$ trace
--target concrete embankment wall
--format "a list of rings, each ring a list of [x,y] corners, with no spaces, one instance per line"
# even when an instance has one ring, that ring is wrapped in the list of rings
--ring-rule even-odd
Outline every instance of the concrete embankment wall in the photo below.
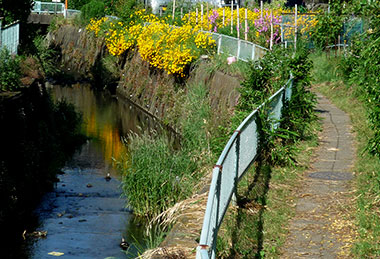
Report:
[[[131,51],[117,58],[112,69],[113,73],[106,70],[110,68],[105,59],[109,55],[106,49],[104,39],[95,37],[84,29],[69,25],[62,25],[49,34],[50,45],[53,46],[60,51],[62,66],[68,72],[72,73],[78,79],[89,79],[98,83],[102,80],[104,85],[111,84],[117,84],[116,91],[159,118],[171,126],[175,127],[175,118],[170,117],[175,115],[175,107],[176,103],[182,94],[186,92],[185,83],[198,83],[202,82],[209,90],[210,104],[215,114],[225,113],[233,108],[237,102],[239,94],[236,89],[240,86],[239,79],[217,71],[211,72],[207,68],[210,61],[206,60],[199,62],[190,72],[190,76],[183,82],[178,82],[174,76],[168,75],[165,71],[161,71],[151,67],[148,63],[142,60],[137,50]],[[113,71],[117,69],[116,73]]]

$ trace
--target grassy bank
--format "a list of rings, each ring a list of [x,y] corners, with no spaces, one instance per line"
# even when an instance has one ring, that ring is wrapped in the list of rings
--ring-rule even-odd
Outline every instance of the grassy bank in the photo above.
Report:
[[[146,132],[141,136],[134,135],[130,137],[128,145],[129,149],[129,153],[119,165],[123,175],[123,187],[126,197],[128,197],[128,204],[134,211],[135,215],[152,218],[172,206],[177,202],[186,198],[196,191],[201,184],[199,180],[203,175],[201,168],[206,164],[211,162],[212,155],[209,149],[210,132],[207,126],[210,119],[210,108],[208,103],[207,88],[201,84],[191,84],[187,86],[187,93],[184,93],[174,106],[178,115],[178,124],[181,135],[180,146],[175,149],[166,135],[159,135],[153,132]]]
[[[326,96],[336,105],[341,109],[350,115],[357,144],[357,153],[354,171],[355,173],[355,189],[356,211],[351,212],[356,214],[356,219],[358,228],[359,236],[354,247],[354,254],[359,258],[374,258],[380,256],[380,241],[379,243],[380,229],[380,162],[378,158],[371,155],[368,151],[368,143],[374,134],[371,125],[368,121],[368,109],[363,101],[361,93],[356,85],[350,85],[344,82],[342,74],[339,69],[341,62],[341,57],[333,57],[327,58],[324,54],[320,53],[316,58],[316,65],[315,76],[318,83],[316,89]]]

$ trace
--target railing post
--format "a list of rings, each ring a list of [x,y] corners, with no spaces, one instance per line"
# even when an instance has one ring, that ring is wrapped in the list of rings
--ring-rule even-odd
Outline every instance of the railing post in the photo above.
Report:
[[[238,43],[237,54],[237,60],[239,60],[240,55],[240,51],[241,45],[240,47],[241,43],[241,41],[242,40],[238,39]]]
[[[233,206],[236,206],[237,204],[237,188],[239,177],[239,171],[240,153],[240,137],[241,131],[237,130],[235,132],[239,133],[238,134],[236,138],[235,152],[236,154],[235,169],[234,188],[232,195],[231,202]]]
[[[294,48],[296,52],[297,44],[297,29],[298,31],[297,26],[297,3],[295,6],[295,28],[294,43]]]
[[[0,51],[2,48],[2,21],[3,17],[0,17]]]
[[[218,55],[220,54],[221,50],[222,39],[222,35],[219,35],[218,38],[218,47],[217,51]]]

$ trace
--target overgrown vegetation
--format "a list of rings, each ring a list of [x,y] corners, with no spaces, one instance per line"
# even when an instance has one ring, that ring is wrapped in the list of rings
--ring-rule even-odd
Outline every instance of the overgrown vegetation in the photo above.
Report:
[[[6,48],[0,50],[0,91],[14,91],[18,89],[20,85],[21,72],[20,69],[20,58],[18,57],[12,57],[9,52]]]
[[[105,5],[103,1],[97,0],[91,0],[90,2],[82,6],[81,11],[81,17],[84,23],[88,23],[89,22],[91,18],[93,18],[97,19],[102,17],[105,16]]]
[[[313,42],[316,47],[320,49],[324,49],[328,46],[335,45],[337,44],[338,35],[340,35],[343,27],[344,18],[343,14],[346,10],[342,7],[341,1],[334,0],[330,2],[329,7],[329,11],[325,11],[318,15],[318,21],[316,25],[312,30],[312,36]]]
[[[152,218],[179,201],[189,196],[196,190],[195,186],[199,185],[199,180],[203,175],[201,168],[206,163],[210,161],[211,155],[208,149],[209,143],[209,137],[205,128],[210,115],[210,109],[207,98],[207,92],[205,86],[201,85],[188,85],[188,92],[182,100],[177,100],[180,107],[178,123],[182,137],[180,146],[175,149],[167,136],[163,135],[159,136],[152,132],[147,132],[141,136],[131,136],[128,143],[129,153],[119,165],[123,175],[123,189],[128,200],[128,204],[134,211],[136,215]]]

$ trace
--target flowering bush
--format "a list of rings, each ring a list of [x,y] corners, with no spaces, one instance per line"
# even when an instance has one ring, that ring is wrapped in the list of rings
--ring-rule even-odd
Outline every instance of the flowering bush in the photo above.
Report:
[[[98,20],[92,19],[86,29],[94,32],[95,36],[104,36],[107,48],[111,55],[118,56],[137,45],[141,57],[153,66],[166,71],[170,74],[174,74],[183,77],[185,76],[184,70],[190,63],[198,58],[202,54],[215,47],[215,42],[207,32],[201,32],[199,26],[193,27],[189,25],[185,25],[181,27],[170,26],[167,22],[168,18],[161,20],[153,14],[147,14],[143,8],[130,16],[131,20],[128,25],[121,21],[115,20],[110,21],[106,18],[102,18]]]
[[[156,22],[144,27],[137,41],[139,50],[141,57],[155,67],[166,70],[170,74],[176,74],[185,77],[184,70],[187,64],[189,64],[196,59],[206,50],[215,46],[215,41],[206,33],[198,31],[188,25],[180,27],[173,27],[164,23]]]

